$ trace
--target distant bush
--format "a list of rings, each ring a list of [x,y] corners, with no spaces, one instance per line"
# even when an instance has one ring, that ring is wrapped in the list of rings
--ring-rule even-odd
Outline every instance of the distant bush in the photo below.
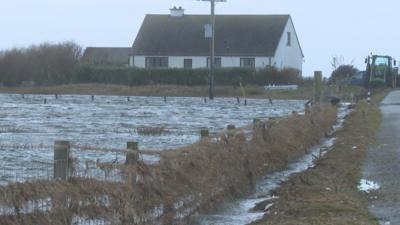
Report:
[[[16,48],[0,52],[0,83],[1,83],[7,86],[18,86],[22,85],[29,86],[33,85],[60,84],[66,83],[70,81],[72,75],[79,63],[82,51],[82,48],[74,42],[62,42],[64,43],[54,44],[45,43],[38,45],[34,45],[27,48]]]
[[[190,86],[207,85],[209,72],[207,69],[147,69],[120,67],[83,65],[77,68],[71,80],[72,83],[95,83],[120,84],[134,86],[156,84],[185,85]],[[215,83],[218,85],[229,85],[238,86],[240,82],[244,85],[253,84],[251,85],[284,84],[298,84],[302,82],[302,78],[298,70],[290,69],[279,71],[273,68],[258,70],[254,70],[242,68],[226,68],[216,70],[215,77]]]
[[[339,67],[332,72],[331,76],[328,81],[328,84],[335,84],[337,81],[338,80],[341,82],[343,82],[350,79],[350,78],[358,72],[358,69],[356,68],[352,65],[340,65]]]

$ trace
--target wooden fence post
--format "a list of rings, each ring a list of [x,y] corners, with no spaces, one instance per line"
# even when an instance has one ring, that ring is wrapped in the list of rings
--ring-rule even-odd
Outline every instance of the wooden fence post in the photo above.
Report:
[[[200,132],[202,140],[204,138],[210,137],[209,136],[209,130],[207,129],[202,129]]]
[[[254,118],[253,121],[253,129],[255,130],[258,126],[261,121],[262,120],[258,118]]]
[[[55,141],[54,148],[54,171],[53,175],[54,179],[58,179],[67,180],[68,178],[69,172],[70,144],[68,141],[58,140],[60,141]]]
[[[127,146],[126,163],[128,165],[136,165],[139,160],[139,153],[138,142],[127,142]]]
[[[320,71],[315,71],[314,76],[314,96],[315,102],[319,102],[321,101],[322,87],[322,72]]]
[[[231,124],[230,123],[227,127],[228,132],[229,130],[233,130],[236,129],[235,125]]]

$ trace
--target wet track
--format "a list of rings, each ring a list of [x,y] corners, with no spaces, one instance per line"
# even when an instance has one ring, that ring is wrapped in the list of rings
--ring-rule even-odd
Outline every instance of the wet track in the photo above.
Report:
[[[400,91],[396,91],[391,93],[385,98],[381,104],[382,117],[382,123],[377,138],[377,144],[369,149],[366,161],[364,166],[363,177],[376,183],[379,185],[380,189],[372,193],[370,204],[370,209],[380,220],[381,224],[388,225],[400,224],[400,139]]]

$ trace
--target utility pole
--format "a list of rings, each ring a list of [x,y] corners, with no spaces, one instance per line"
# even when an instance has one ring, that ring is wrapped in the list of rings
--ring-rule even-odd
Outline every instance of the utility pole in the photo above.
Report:
[[[209,97],[211,100],[214,99],[214,82],[215,66],[216,68],[215,61],[215,3],[218,2],[226,2],[226,0],[200,0],[203,1],[209,1],[211,5],[211,12],[210,19],[211,29],[210,48],[210,56],[209,65],[210,69],[209,80]]]
[[[212,34],[210,50],[210,65],[209,90],[209,96],[211,100],[214,99],[214,83],[215,63],[215,0],[210,0],[211,4],[211,16],[210,20],[212,28]]]

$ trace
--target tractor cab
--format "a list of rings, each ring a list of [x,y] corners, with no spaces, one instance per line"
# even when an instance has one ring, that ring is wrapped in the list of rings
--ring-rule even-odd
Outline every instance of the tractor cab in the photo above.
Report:
[[[367,57],[365,61],[367,65],[366,72],[366,86],[371,87],[395,87],[396,85],[395,83],[397,76],[396,60],[389,56],[372,55]]]

